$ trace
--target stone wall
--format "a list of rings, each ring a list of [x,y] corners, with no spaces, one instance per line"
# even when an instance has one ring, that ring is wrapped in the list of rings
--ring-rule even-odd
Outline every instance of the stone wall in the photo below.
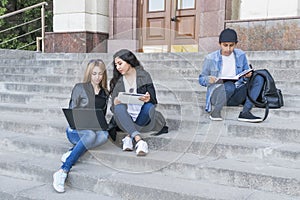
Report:
[[[107,43],[106,41],[108,37],[108,33],[104,33],[82,32],[74,32],[56,33],[50,32],[52,33],[46,33],[45,38],[45,52],[48,53],[58,53],[62,52],[69,53],[81,53],[102,52],[107,52]]]
[[[233,28],[237,31],[239,39],[238,47],[244,50],[251,51],[279,50],[300,50],[300,17],[296,17],[294,18],[278,18],[259,20],[251,20],[229,21],[225,22],[227,27]]]

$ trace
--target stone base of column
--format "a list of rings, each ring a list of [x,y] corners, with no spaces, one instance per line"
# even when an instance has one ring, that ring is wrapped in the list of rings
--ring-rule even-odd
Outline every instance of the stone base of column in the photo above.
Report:
[[[45,52],[48,53],[61,53],[59,52],[68,53],[92,53],[90,52],[100,53],[107,52],[107,44],[108,34],[106,33],[83,32],[69,32],[61,33],[47,32],[45,35]]]
[[[115,52],[121,49],[128,49],[134,52],[138,52],[140,51],[139,46],[138,40],[132,40],[122,39],[118,39],[116,40],[107,40],[108,47],[107,50],[108,53]]]

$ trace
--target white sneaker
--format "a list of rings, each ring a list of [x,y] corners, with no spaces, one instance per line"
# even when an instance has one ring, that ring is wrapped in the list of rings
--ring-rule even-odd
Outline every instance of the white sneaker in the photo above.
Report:
[[[68,174],[60,170],[56,172],[53,175],[53,186],[56,191],[60,193],[66,192],[65,191],[64,186],[67,175]]]
[[[142,140],[140,140],[136,145],[136,155],[139,156],[145,156],[148,152],[148,146],[146,142]]]
[[[68,158],[72,151],[70,149],[69,151],[63,154],[61,158],[61,162],[64,163],[65,163],[67,158]]]
[[[132,139],[130,137],[126,136],[126,137],[122,139],[123,145],[123,151],[132,151],[133,150],[133,146]]]

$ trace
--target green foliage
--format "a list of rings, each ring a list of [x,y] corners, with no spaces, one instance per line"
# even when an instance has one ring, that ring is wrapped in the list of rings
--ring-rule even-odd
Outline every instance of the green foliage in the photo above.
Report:
[[[33,33],[30,34],[5,43],[4,44],[0,44],[0,48],[18,49],[28,44],[33,43],[33,44],[21,49],[30,50],[36,50],[36,37],[41,37],[41,30],[37,30],[41,28],[41,19],[30,23],[13,29],[8,31],[2,32],[0,34],[0,43],[7,41],[15,37],[22,36],[20,35],[26,34],[32,31]],[[0,31],[37,19],[41,17],[41,6],[10,17],[0,20],[0,27],[1,27]],[[9,0],[11,1],[5,0],[0,0],[0,15],[22,9],[36,4],[42,2],[41,0]],[[52,0],[47,0],[48,6],[45,6],[45,17],[46,31],[52,31],[52,20],[53,16],[52,5]]]

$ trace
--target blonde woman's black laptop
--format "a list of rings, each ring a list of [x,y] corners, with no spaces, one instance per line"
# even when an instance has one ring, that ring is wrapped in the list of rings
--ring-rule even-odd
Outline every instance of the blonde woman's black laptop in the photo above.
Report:
[[[72,129],[83,130],[96,130],[94,131],[101,130],[107,130],[108,126],[107,123],[103,110],[99,109],[76,109],[62,108],[63,112],[67,120],[69,125]]]

